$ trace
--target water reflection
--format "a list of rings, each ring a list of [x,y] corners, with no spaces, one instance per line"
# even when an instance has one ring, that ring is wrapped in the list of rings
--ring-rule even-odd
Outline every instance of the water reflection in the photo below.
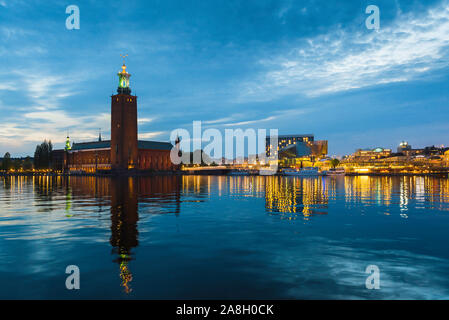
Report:
[[[292,219],[296,219],[299,215],[306,219],[315,214],[327,214],[327,207],[329,199],[328,187],[325,180],[320,178],[314,179],[293,179],[278,177],[267,177],[265,189],[266,208],[268,212],[275,213],[281,213],[281,218]]]
[[[132,291],[131,284],[133,277],[130,267],[130,263],[134,258],[132,249],[139,245],[138,238],[139,234],[138,230],[139,214],[173,213],[176,217],[180,214],[181,202],[181,177],[162,177],[144,178],[107,178],[85,177],[1,177],[2,191],[0,198],[10,204],[19,201],[23,190],[29,186],[33,195],[35,211],[39,213],[49,213],[63,209],[67,218],[78,218],[84,215],[84,212],[95,213],[100,217],[110,210],[110,237],[109,242],[112,247],[113,261],[119,265],[119,275],[123,289],[127,294]],[[38,222],[46,223],[45,219]],[[91,215],[84,218],[91,219]],[[37,223],[39,219],[32,223]]]
[[[130,282],[132,281],[132,274],[129,267],[129,262],[132,258],[131,249],[138,246],[138,233],[137,229],[138,215],[138,206],[136,184],[136,180],[131,178],[111,179],[110,183],[111,205],[111,234],[110,243],[114,249],[112,250],[117,256],[116,262],[119,263],[121,284],[123,286],[126,293],[131,292]]]
[[[403,222],[421,210],[446,213],[449,208],[449,179],[427,177],[324,177],[306,179],[287,177],[163,176],[143,178],[47,177],[0,177],[0,240],[44,241],[50,239],[97,244],[105,240],[108,249],[101,248],[113,257],[107,262],[114,267],[116,279],[125,295],[135,292],[136,285],[133,275],[147,252],[137,252],[142,246],[149,251],[148,241],[142,234],[150,233],[161,225],[160,220],[151,227],[147,226],[152,217],[168,215],[173,217],[192,233],[182,234],[184,241],[191,241],[188,246],[173,235],[173,240],[162,238],[166,229],[159,233],[158,243],[170,243],[168,248],[179,254],[194,257],[211,241],[224,252],[242,252],[229,250],[225,243],[232,243],[232,237],[239,237],[238,248],[252,248],[247,250],[261,255],[264,237],[270,235],[272,223],[277,223],[279,232],[275,235],[280,247],[272,251],[277,242],[271,241],[268,252],[282,252],[285,256],[277,261],[279,270],[286,261],[301,260],[302,256],[294,257],[292,251],[282,251],[282,241],[293,247],[305,241],[291,242],[292,238],[282,238],[291,231],[283,228],[297,227],[295,221],[304,221],[303,225],[319,226],[316,236],[323,238],[321,246],[326,246],[326,237],[331,235],[337,217],[345,221],[344,227],[357,222],[362,234],[370,232],[379,238],[385,235],[369,228],[370,223],[356,219],[368,212],[384,215],[395,215]],[[395,242],[395,234],[411,239],[419,229],[390,230]],[[356,234],[361,237],[356,229],[344,229],[340,226],[340,232],[349,238]],[[437,226],[446,220],[434,220],[424,221],[430,226]],[[424,243],[428,236],[439,240],[440,233],[429,235],[421,233]],[[230,257],[217,255],[213,258],[235,263]],[[79,230],[96,227],[95,232],[84,234]],[[202,257],[194,267],[199,268],[209,257]],[[352,250],[358,245],[351,242],[345,245]],[[373,243],[369,239],[364,241],[367,247]],[[342,216],[346,212],[351,212],[355,216]],[[408,249],[397,244],[398,251]],[[238,228],[245,237],[239,235],[234,228]],[[263,233],[263,238],[257,238],[257,232]],[[241,259],[248,264],[246,257],[242,255]],[[240,268],[242,264],[236,264],[232,267]],[[332,221],[328,227],[325,221]],[[50,247],[55,243],[47,242]],[[0,257],[3,250],[0,245]]]

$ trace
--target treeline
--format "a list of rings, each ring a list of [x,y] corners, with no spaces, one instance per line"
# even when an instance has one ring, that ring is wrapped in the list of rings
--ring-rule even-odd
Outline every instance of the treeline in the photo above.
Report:
[[[4,156],[2,160],[1,159],[0,169],[3,170],[7,171],[12,169],[15,170],[21,170],[19,169],[27,170],[31,170],[33,167],[33,162],[31,158],[29,156],[25,158],[20,158],[12,159],[9,152],[6,152]]]
[[[33,168],[37,170],[48,169],[51,167],[51,155],[53,147],[51,141],[46,142],[46,140],[35,148],[34,159],[28,156],[25,158],[17,158],[13,159],[8,151],[0,161],[0,170],[8,171],[11,170],[19,171],[20,170],[28,171],[33,169]]]

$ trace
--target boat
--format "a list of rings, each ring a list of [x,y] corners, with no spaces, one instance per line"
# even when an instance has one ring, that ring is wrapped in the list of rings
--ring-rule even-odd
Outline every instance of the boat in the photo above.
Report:
[[[294,169],[285,169],[282,171],[283,175],[288,176],[310,177],[318,176],[321,174],[320,173],[317,167],[306,167],[304,168],[303,168],[298,171]]]
[[[259,175],[264,176],[274,175],[277,174],[277,167],[276,169],[269,167],[265,168],[261,168],[259,171]]]
[[[251,174],[248,171],[244,170],[233,170],[229,172],[228,175],[233,176],[248,176]]]
[[[327,171],[326,170],[326,175],[329,176],[341,176],[345,175],[345,169],[343,168],[333,168],[335,169],[331,169]]]

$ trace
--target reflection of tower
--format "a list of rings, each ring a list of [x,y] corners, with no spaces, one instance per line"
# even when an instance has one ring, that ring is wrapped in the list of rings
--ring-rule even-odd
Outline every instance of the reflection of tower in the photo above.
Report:
[[[175,187],[175,201],[176,205],[175,210],[175,215],[178,216],[179,216],[181,209],[181,179],[179,176],[175,176],[177,177],[174,177],[175,183],[174,181]]]
[[[122,71],[118,73],[119,79],[119,86],[117,90],[118,94],[111,97],[111,164],[113,169],[119,169],[123,170],[130,169],[137,167],[138,148],[137,135],[137,97],[131,95],[131,90],[129,86],[129,79],[131,75],[126,70],[125,62],[122,67]]]
[[[138,208],[136,182],[134,178],[120,178],[111,180],[111,235],[110,244],[114,247],[114,251],[118,256],[117,261],[120,266],[120,275],[125,292],[128,293],[131,291],[129,284],[132,280],[132,275],[127,265],[131,259],[131,248],[138,246],[137,236],[138,236],[137,226],[138,216]]]

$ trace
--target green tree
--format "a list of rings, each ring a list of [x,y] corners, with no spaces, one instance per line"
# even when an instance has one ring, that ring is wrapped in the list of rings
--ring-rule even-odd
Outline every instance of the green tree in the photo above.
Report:
[[[44,142],[37,146],[35,151],[34,158],[34,167],[37,169],[47,169],[50,167],[51,163],[52,144],[50,140],[47,143],[46,139]]]
[[[8,152],[6,152],[3,158],[2,165],[2,169],[7,171],[11,169],[12,166],[10,153]]]
[[[335,158],[331,160],[330,163],[333,169],[334,167],[334,169],[340,164],[340,160],[339,160]]]

